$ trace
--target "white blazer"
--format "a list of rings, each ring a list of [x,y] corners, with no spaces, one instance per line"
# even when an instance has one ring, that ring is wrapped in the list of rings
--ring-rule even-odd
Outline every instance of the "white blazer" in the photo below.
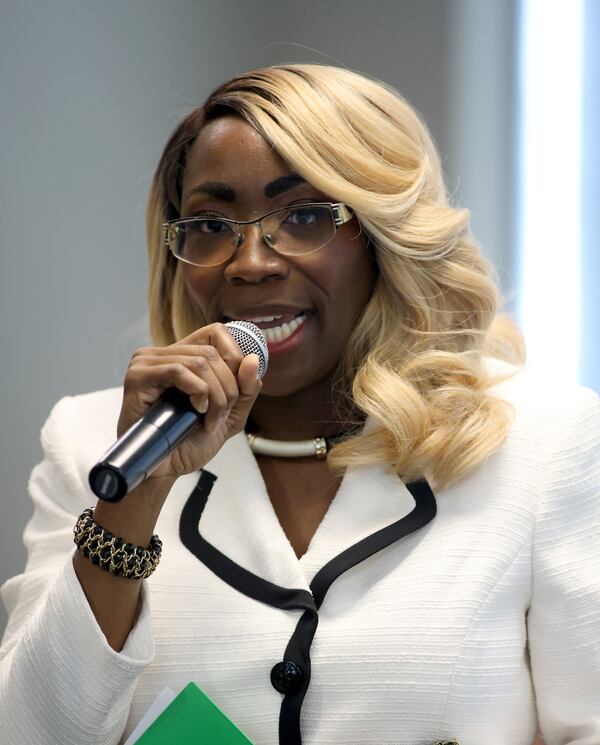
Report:
[[[600,745],[600,398],[589,389],[552,383],[526,369],[495,389],[516,407],[516,419],[506,443],[460,483],[433,494],[425,482],[408,486],[380,467],[348,471],[306,554],[298,560],[277,519],[256,462],[243,433],[231,439],[203,471],[177,480],[155,528],[164,543],[160,567],[143,585],[140,615],[120,654],[109,648],[72,569],[73,527],[78,514],[96,501],[86,482],[89,469],[114,440],[123,390],[117,388],[59,400],[41,432],[45,459],[33,469],[29,485],[35,511],[23,534],[29,557],[24,573],[8,580],[0,590],[10,618],[0,651],[0,745],[116,745],[126,738],[165,685],[177,692],[194,680],[255,744],[428,745],[454,737],[462,745],[531,745],[538,720],[547,745]],[[510,369],[504,363],[488,360],[495,370]]]

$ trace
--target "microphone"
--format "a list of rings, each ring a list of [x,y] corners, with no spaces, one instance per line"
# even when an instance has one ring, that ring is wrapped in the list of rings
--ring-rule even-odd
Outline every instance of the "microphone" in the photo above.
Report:
[[[149,476],[168,455],[192,432],[203,425],[204,416],[195,409],[186,394],[173,387],[168,389],[153,403],[140,420],[133,424],[105,453],[89,473],[89,484],[94,494],[105,501],[117,502]],[[260,360],[258,374],[262,380],[268,365],[268,349],[265,337],[259,327],[247,321],[232,321],[225,324],[244,355],[257,354]]]

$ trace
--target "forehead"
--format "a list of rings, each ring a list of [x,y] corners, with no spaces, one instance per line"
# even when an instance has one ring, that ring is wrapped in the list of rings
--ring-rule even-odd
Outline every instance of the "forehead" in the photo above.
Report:
[[[272,180],[274,174],[279,175],[290,173],[292,169],[266,140],[248,123],[236,116],[226,116],[210,122],[203,127],[189,151],[184,176],[184,194],[186,187],[194,186],[193,181],[211,179],[224,181],[254,179]]]

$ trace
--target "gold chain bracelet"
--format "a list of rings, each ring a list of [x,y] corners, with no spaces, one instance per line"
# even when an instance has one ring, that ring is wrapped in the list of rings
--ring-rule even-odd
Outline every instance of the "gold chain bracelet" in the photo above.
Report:
[[[79,551],[96,565],[114,575],[132,579],[140,579],[149,577],[154,571],[158,565],[162,549],[162,543],[157,535],[153,535],[148,548],[133,545],[107,531],[93,520],[93,508],[88,508],[80,515],[74,528],[74,541]]]

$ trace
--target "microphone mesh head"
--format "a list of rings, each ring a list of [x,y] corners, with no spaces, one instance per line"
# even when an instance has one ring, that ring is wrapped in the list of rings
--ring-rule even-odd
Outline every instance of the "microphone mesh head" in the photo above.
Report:
[[[260,360],[259,365],[258,376],[262,379],[267,371],[268,363],[268,348],[266,339],[260,328],[254,324],[248,321],[242,321],[235,320],[225,324],[228,330],[240,348],[244,356],[251,354],[257,354]]]

